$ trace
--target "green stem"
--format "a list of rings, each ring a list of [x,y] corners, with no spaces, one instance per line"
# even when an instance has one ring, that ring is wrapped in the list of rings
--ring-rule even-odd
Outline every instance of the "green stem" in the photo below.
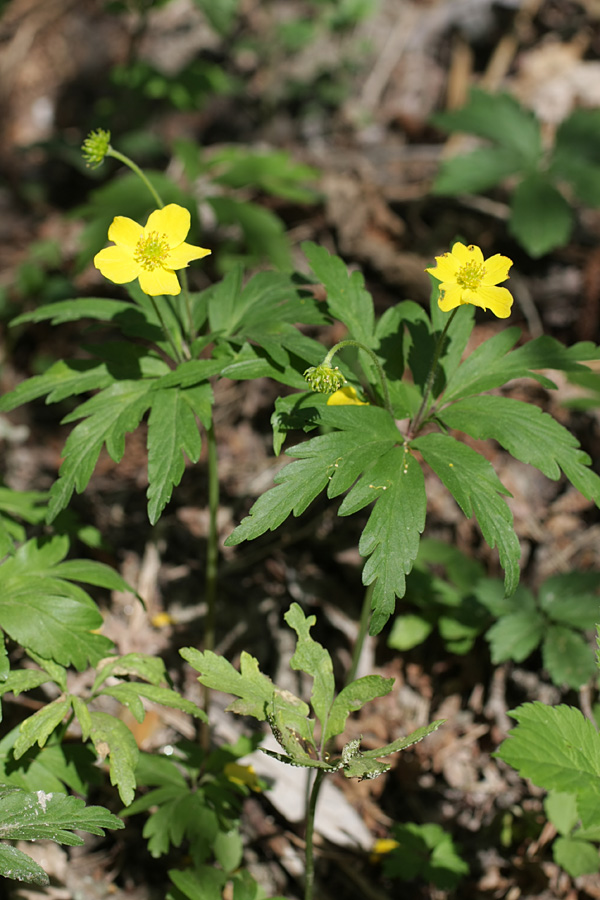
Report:
[[[375,366],[378,372],[382,387],[385,408],[394,419],[394,415],[390,398],[387,380],[383,369],[379,360],[374,351],[362,343],[353,339],[346,339],[337,343],[330,349],[322,363],[323,366],[330,366],[334,355],[341,349],[347,346],[354,346],[364,351],[369,355]]]
[[[347,686],[355,680],[366,636],[367,636],[371,615],[371,606],[375,581],[367,586],[364,595],[358,634],[357,635],[353,649],[351,665],[346,677],[345,686]]]
[[[218,576],[218,540],[217,517],[219,505],[219,487],[217,447],[213,421],[206,429],[207,438],[209,526],[207,540],[205,579],[205,597],[207,606],[205,622],[204,643],[204,649],[214,651],[215,643],[215,617]],[[210,702],[210,689],[205,686],[203,693],[203,707],[208,716]],[[202,743],[205,750],[209,750],[209,733],[206,726],[202,731]]]
[[[445,341],[448,330],[459,308],[458,306],[452,312],[448,318],[437,342],[425,386],[422,402],[415,418],[411,421],[406,439],[410,440],[415,437],[420,428],[427,409],[430,396],[438,366],[439,360]]]
[[[165,204],[158,193],[145,174],[135,162],[125,155],[110,146],[106,153],[106,155],[117,159],[129,167],[142,181],[151,193],[159,208],[163,208]]]
[[[315,879],[314,862],[314,826],[316,807],[322,781],[326,770],[321,769],[317,769],[315,778],[310,796],[309,804],[307,812],[306,824],[305,841],[306,846],[305,853],[305,889],[304,900],[313,900],[314,883]]]
[[[188,333],[190,344],[196,340],[197,334],[194,324],[187,274],[185,270],[181,270],[182,292],[184,297],[188,321],[189,335]]]
[[[165,319],[154,296],[149,295],[156,314],[161,324],[164,333],[172,349],[175,358],[178,363],[182,362],[183,360],[181,353],[175,342],[171,333],[167,326]]]

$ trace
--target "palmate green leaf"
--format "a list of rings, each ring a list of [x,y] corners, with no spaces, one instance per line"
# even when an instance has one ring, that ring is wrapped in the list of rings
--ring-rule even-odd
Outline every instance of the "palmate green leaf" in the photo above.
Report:
[[[85,840],[77,834],[73,834],[75,830],[103,836],[106,829],[122,829],[125,823],[102,807],[96,806],[87,807],[82,799],[62,794],[47,793],[42,790],[35,792],[27,792],[15,787],[1,786],[0,791],[0,839],[23,840],[47,839],[71,846],[82,846]]]
[[[0,843],[0,877],[7,878],[41,886],[47,886],[50,882],[49,876],[46,873],[30,856],[10,845]]]
[[[181,894],[176,896],[178,900],[181,895],[188,900],[221,900],[223,887],[227,879],[226,874],[221,870],[205,865],[191,869],[179,870],[171,869],[168,873],[173,883]]]
[[[144,380],[116,382],[80,406],[62,421],[66,422],[85,417],[72,431],[65,444],[62,463],[58,479],[51,488],[48,520],[52,521],[68,504],[74,490],[81,493],[87,485],[95,467],[101,449],[104,443],[110,455],[116,463],[120,461],[125,450],[125,434],[135,430],[151,403],[151,381]]]
[[[367,703],[379,697],[386,696],[393,688],[394,678],[386,679],[377,675],[368,675],[354,681],[348,685],[336,696],[326,720],[323,720],[323,745],[325,746],[330,739],[344,732],[348,715],[360,709]]]
[[[561,476],[561,468],[568,476],[573,476],[575,486],[588,498],[600,505],[600,477],[589,470],[590,458],[579,449],[579,442],[572,434],[549,415],[534,405],[506,397],[485,395],[463,399],[441,411],[440,417],[447,427],[462,431],[477,439],[495,439],[517,459],[535,466],[548,478],[556,480]]]
[[[198,681],[210,688],[232,694],[240,699],[233,702],[227,709],[240,714],[249,715],[263,722],[266,718],[268,704],[272,701],[274,686],[270,678],[259,671],[257,659],[243,651],[240,658],[240,673],[226,659],[209,651],[202,652],[191,648],[184,648],[180,652],[183,658],[197,671],[201,673]]]
[[[512,350],[520,335],[519,328],[508,328],[484,342],[469,355],[450,379],[443,396],[444,403],[500,387],[513,378],[532,377],[546,388],[555,389],[557,385],[537,370],[554,369],[569,372],[589,372],[588,367],[580,363],[597,359],[600,354],[599,348],[590,342],[582,342],[566,347],[554,338],[542,336]]]
[[[563,705],[549,707],[538,701],[524,704],[509,713],[518,723],[495,754],[517,770],[522,777],[528,778],[535,784],[547,790],[554,790],[577,794],[579,810],[584,827],[597,824],[588,817],[588,812],[580,801],[587,796],[597,801],[600,795],[600,739],[594,725],[577,709]]]
[[[594,573],[571,572],[563,575],[554,576],[548,579],[540,586],[538,596],[540,606],[552,620],[579,629],[594,629],[599,619],[600,596],[596,593],[600,587],[600,574]]]
[[[490,140],[516,153],[528,167],[536,165],[542,154],[542,145],[540,124],[532,112],[524,108],[512,95],[505,93],[492,94],[480,89],[472,88],[467,104],[460,109],[436,114],[432,120],[437,126],[451,132],[462,132],[471,133]]]
[[[11,321],[11,326],[15,327],[27,323],[37,323],[43,321],[50,321],[52,325],[57,325],[88,318],[108,322],[113,321],[118,316],[129,311],[134,311],[138,309],[133,303],[104,298],[86,297],[59,301],[41,306],[20,315]]]
[[[478,522],[485,540],[492,549],[497,546],[501,564],[505,572],[505,590],[508,595],[514,593],[519,581],[520,545],[514,529],[511,511],[500,495],[509,495],[509,491],[501,483],[489,462],[474,450],[446,434],[430,433],[412,441],[411,446],[418,450],[448,489],[467,517],[475,516]]]
[[[370,347],[376,343],[375,335],[374,308],[371,296],[364,286],[364,279],[361,273],[355,272],[349,274],[346,265],[338,257],[330,255],[326,249],[310,242],[304,242],[302,248],[314,273],[327,290],[327,305],[331,315],[345,324],[352,337]]]
[[[572,230],[574,217],[571,207],[560,191],[555,187],[546,173],[536,172],[525,177],[516,188],[511,199],[511,214],[508,225],[509,232],[516,238],[532,257],[537,259],[553,249],[567,244]]]
[[[125,806],[129,805],[133,800],[136,783],[135,774],[139,752],[134,736],[124,723],[105,712],[91,711],[92,722],[91,737],[99,757],[103,760],[108,754],[109,760],[109,768],[111,784],[117,786],[122,801]]]
[[[328,407],[315,400],[321,422],[341,430],[316,437],[287,451],[288,455],[297,456],[297,461],[285,467],[275,478],[276,487],[260,496],[247,516],[227,539],[225,543],[229,546],[257,537],[268,530],[274,530],[292,513],[296,516],[301,515],[316,496],[331,482],[327,492],[330,497],[335,496],[347,489],[371,461],[401,440],[401,436],[391,418],[384,410],[374,407]],[[307,397],[307,404],[311,402],[310,395],[302,395]]]
[[[496,665],[508,660],[521,662],[530,656],[533,651],[538,647],[543,638],[546,624],[543,616],[535,609],[521,609],[504,616],[497,621],[486,633],[486,639],[490,645],[492,662]]]
[[[316,616],[306,617],[298,603],[293,603],[284,618],[289,627],[296,631],[297,637],[296,650],[290,661],[291,668],[305,672],[313,678],[313,687],[311,695],[311,704],[317,717],[324,725],[333,702],[335,685],[334,681],[332,660],[328,651],[310,635],[310,630],[316,623]]]
[[[148,515],[151,524],[155,524],[172,495],[173,488],[179,484],[185,470],[184,451],[191,462],[196,463],[200,457],[201,441],[194,407],[203,403],[209,410],[212,398],[211,385],[205,384],[185,391],[177,388],[158,390],[153,393],[151,400],[151,409],[148,421]],[[190,403],[193,398],[196,402]]]
[[[466,193],[479,193],[489,190],[509,176],[520,171],[523,165],[523,158],[511,148],[499,147],[485,147],[468,153],[455,156],[442,160],[441,167],[432,187],[432,194],[451,196]]]
[[[0,566],[0,627],[27,650],[43,659],[51,659],[62,665],[73,665],[80,670],[96,663],[112,649],[112,642],[103,635],[92,633],[102,625],[102,617],[91,597],[80,587],[68,580],[69,567],[61,570],[62,561],[68,550],[68,540],[62,536],[47,541],[37,540],[28,542]],[[109,569],[90,562],[89,574],[94,575],[101,571],[104,578],[112,580],[108,575]],[[72,569],[78,578],[84,574],[80,567]],[[114,578],[124,585],[115,573]]]
[[[594,653],[590,645],[578,634],[568,627],[556,625],[547,626],[542,649],[544,666],[550,674],[554,683],[560,686],[566,685],[577,690],[594,678],[597,671],[597,667]]]
[[[97,758],[90,748],[79,743],[63,743],[56,741],[54,735],[42,749],[33,746],[17,761],[14,756],[13,748],[20,735],[18,725],[0,740],[0,782],[8,783],[30,791],[42,789],[47,792],[66,792],[67,788],[84,796],[89,791],[91,786],[96,786],[102,782],[101,774],[95,763]]]

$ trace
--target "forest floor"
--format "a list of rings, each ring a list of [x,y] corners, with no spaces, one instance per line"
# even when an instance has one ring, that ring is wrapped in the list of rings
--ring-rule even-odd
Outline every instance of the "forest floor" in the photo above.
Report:
[[[208,101],[202,109],[178,111],[161,103],[148,104],[146,129],[165,143],[187,136],[207,146],[231,143],[257,148],[282,148],[319,171],[320,202],[303,205],[263,198],[285,221],[297,265],[303,266],[299,242],[315,240],[363,272],[379,313],[402,298],[428,305],[429,280],[423,269],[458,236],[515,260],[510,286],[516,300],[511,322],[523,328],[523,340],[547,333],[568,345],[582,339],[600,342],[600,212],[580,209],[570,244],[534,262],[506,233],[507,195],[499,190],[487,199],[432,197],[430,185],[450,141],[427,123],[433,112],[464,100],[471,84],[508,90],[533,109],[549,131],[576,105],[600,106],[598,5],[594,2],[456,0],[439,4],[382,0],[371,16],[343,36],[325,30],[302,53],[253,55],[240,40],[246,32],[267,42],[275,15],[302,16],[303,2],[245,2],[234,54],[207,27],[194,3],[177,0],[152,11],[141,34],[135,14],[111,13],[100,0],[11,0],[0,6],[0,110],[4,124],[0,136],[0,272],[3,393],[56,359],[79,352],[80,325],[7,327],[14,313],[36,305],[36,290],[25,281],[32,244],[55,240],[62,257],[44,270],[56,283],[67,278],[83,296],[100,290],[98,273],[74,267],[83,221],[73,213],[85,200],[91,186],[63,148],[81,143],[111,70],[134,58],[151,62],[175,78],[183,61],[206,54],[243,82],[244,91]],[[551,860],[552,827],[544,824],[543,794],[492,756],[512,725],[507,713],[526,700],[590,706],[589,696],[559,690],[549,681],[538,654],[521,664],[492,665],[482,637],[466,655],[450,654],[438,633],[402,655],[388,646],[389,628],[366,643],[359,670],[395,678],[393,693],[370,704],[350,722],[350,734],[373,748],[440,717],[446,726],[396,759],[389,774],[374,781],[334,780],[317,817],[319,898],[460,897],[466,900],[600,898],[600,874],[571,879]],[[208,525],[204,459],[187,470],[158,526],[148,528],[145,506],[146,450],[143,426],[129,437],[124,459],[118,466],[103,452],[88,490],[73,502],[80,519],[99,528],[107,548],[99,557],[116,567],[145,600],[146,610],[123,595],[105,599],[105,630],[121,652],[162,654],[178,687],[191,699],[200,699],[195,674],[182,665],[177,650],[203,641],[203,556]],[[347,669],[358,628],[363,592],[357,541],[363,519],[337,519],[333,504],[317,501],[301,518],[250,544],[222,549],[216,647],[235,663],[246,649],[275,680],[289,678],[290,637],[282,616],[293,599],[318,618],[317,638],[331,651],[338,676]],[[599,570],[600,520],[594,506],[563,481],[552,482],[490,443],[483,450],[512,494],[509,501],[522,547],[523,580],[534,592],[546,578],[563,572]],[[0,894],[14,898],[152,900],[164,897],[167,863],[147,858],[140,817],[132,818],[123,832],[70,849],[38,844],[32,850],[53,875],[48,889],[1,886]],[[220,382],[214,409],[222,493],[219,526],[222,542],[285,462],[273,455],[269,419],[280,387],[269,381]],[[263,770],[278,786],[247,801],[242,825],[253,872],[268,892],[300,897],[302,773]],[[386,881],[369,855],[374,839],[388,836],[392,822],[437,822],[451,833],[471,871],[456,892]],[[5,485],[21,490],[47,490],[57,475],[67,428],[59,423],[64,410],[37,403],[1,419],[0,468]],[[483,563],[489,576],[501,576],[496,554],[431,476],[426,537],[444,541]],[[594,461],[600,459],[599,411],[577,413],[564,405],[578,390],[562,377],[555,392],[531,382],[512,381],[506,395],[534,402],[571,429]],[[142,749],[154,749],[195,732],[185,716],[152,709],[141,726],[129,722]],[[214,698],[214,740],[232,740],[245,725],[224,712],[225,701]],[[474,345],[505,326],[481,314],[474,329]],[[316,333],[327,346],[338,336],[334,327]],[[293,82],[308,86],[302,94],[285,87]]]

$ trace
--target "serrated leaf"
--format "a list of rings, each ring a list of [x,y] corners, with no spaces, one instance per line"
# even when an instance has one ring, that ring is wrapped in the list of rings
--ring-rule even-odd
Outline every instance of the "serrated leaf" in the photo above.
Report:
[[[298,764],[302,761],[310,758],[309,752],[306,747],[310,748],[317,754],[312,731],[314,723],[309,717],[310,710],[307,704],[289,691],[275,688],[267,709],[267,718],[274,737],[280,745],[292,757],[292,764]]]
[[[318,642],[314,640],[310,634],[310,629],[316,624],[316,616],[306,617],[299,604],[293,603],[284,617],[286,623],[297,633],[297,642],[295,651],[290,661],[291,668],[305,672],[313,678],[313,687],[311,695],[311,703],[316,716],[324,726],[334,698],[334,692],[335,686],[333,674],[333,665],[329,652]]]
[[[510,175],[520,171],[523,165],[523,158],[511,148],[499,147],[486,147],[442,160],[441,167],[432,187],[432,193],[439,195],[454,195],[466,193],[476,194],[486,191],[498,184]]]
[[[486,395],[464,399],[441,411],[440,417],[448,427],[462,431],[477,439],[495,439],[517,459],[535,466],[548,478],[558,480],[564,463],[571,471],[584,465],[585,455],[578,451],[579,441],[565,428],[549,415],[541,411],[537,406],[507,397]],[[600,505],[600,478],[598,478],[596,497]]]
[[[573,187],[579,200],[586,205],[597,206],[600,202],[600,155],[598,151],[598,145],[600,129],[600,117],[597,110],[587,109],[575,109],[567,118],[562,121],[557,130],[554,149],[550,163],[550,170],[555,177],[566,179]]]
[[[377,760],[364,758],[362,755],[358,755],[347,762],[343,767],[343,773],[346,778],[359,778],[361,781],[367,779],[373,779],[389,771],[391,767],[389,764],[381,762]]]
[[[594,653],[591,647],[583,638],[568,627],[556,625],[547,627],[542,649],[544,666],[550,674],[554,683],[559,686],[566,685],[577,690],[594,678],[597,671]]]
[[[486,638],[490,644],[492,662],[497,665],[507,660],[522,662],[538,647],[544,635],[545,627],[545,620],[536,609],[530,610],[519,610],[503,616],[486,632]]]
[[[356,271],[350,274],[342,260],[330,254],[325,248],[310,242],[304,242],[302,248],[314,273],[327,290],[327,305],[332,316],[345,324],[352,337],[370,347],[374,345],[374,311],[372,297],[365,288],[362,274]]]
[[[86,297],[59,301],[40,306],[33,310],[25,312],[11,321],[12,327],[31,322],[50,321],[53,326],[83,319],[94,319],[100,321],[112,321],[118,316],[131,311],[139,311],[135,305],[126,301],[120,301],[104,298]]]
[[[7,878],[41,886],[45,886],[49,885],[50,881],[49,877],[46,873],[30,856],[10,845],[0,843],[0,876]]]
[[[147,380],[116,382],[80,406],[62,421],[66,422],[85,417],[73,430],[67,439],[63,452],[63,460],[58,479],[51,488],[48,518],[51,522],[60,511],[67,506],[74,490],[80,493],[85,489],[92,474],[102,446],[106,444],[107,450],[115,462],[119,462],[124,452],[126,433],[135,430],[151,402],[151,382]]]
[[[138,684],[133,685],[140,696],[166,707],[174,709],[178,709],[196,718],[206,722],[208,721],[206,713],[193,702],[181,696],[177,691],[166,688],[148,684]]]
[[[512,513],[500,495],[509,493],[498,478],[489,462],[469,447],[444,434],[430,433],[414,440],[411,445],[422,453],[424,458],[448,489],[467,517],[475,516],[478,522],[485,540],[492,549],[497,546],[501,564],[505,572],[505,589],[508,596],[515,591],[519,578],[520,545],[514,530]]]
[[[394,678],[386,679],[376,675],[368,675],[354,681],[342,689],[335,699],[331,707],[328,718],[324,720],[323,745],[324,747],[331,738],[343,733],[348,715],[360,709],[368,702],[388,694],[393,686]]]
[[[574,878],[587,874],[597,873],[600,866],[600,861],[597,847],[587,841],[575,837],[560,837],[555,840],[552,846],[554,862]]]
[[[11,691],[16,697],[22,692],[34,689],[49,680],[47,673],[32,669],[12,670],[5,681],[0,684],[0,696]]]
[[[42,375],[35,376],[22,382],[12,391],[0,398],[0,411],[8,411],[47,395],[46,403],[51,403],[92,390],[105,388],[114,381],[105,364],[87,360],[78,360],[74,361],[57,361]]]
[[[27,840],[48,839],[71,846],[81,846],[84,842],[81,836],[72,833],[76,830],[104,836],[104,829],[122,829],[125,823],[104,808],[97,806],[86,807],[82,799],[62,794],[47,793],[41,790],[34,793],[25,792],[17,788],[3,786],[0,790],[0,839]]]
[[[412,732],[407,736],[399,738],[390,744],[371,750],[361,751],[362,757],[366,759],[373,759],[385,757],[397,752],[401,751],[419,742],[439,728],[446,721],[442,719],[435,721]]]
[[[515,189],[511,202],[511,214],[508,225],[509,232],[517,239],[532,257],[539,258],[554,248],[567,245],[571,233],[573,222],[573,214],[570,206],[563,196],[544,174],[536,173],[527,176]]]
[[[62,721],[67,713],[71,708],[71,698],[58,698],[44,706],[33,715],[24,720],[19,727],[19,735],[14,744],[13,751],[15,758],[19,759],[36,741],[40,748],[44,746],[49,736]]]
[[[555,339],[547,336],[541,336],[511,351],[521,332],[516,328],[510,328],[499,333],[481,344],[460,366],[449,382],[443,397],[445,403],[473,394],[477,394],[504,385],[508,380],[525,377],[534,378],[545,387],[555,390],[556,384],[536,370],[553,369],[576,373],[589,373],[589,369],[579,362],[597,359],[599,350],[592,342],[582,342],[566,347]]]
[[[71,700],[74,713],[79,723],[82,734],[82,739],[85,743],[89,739],[92,727],[91,715],[87,705],[81,698],[73,695],[71,695]]]
[[[42,656],[51,654],[53,659],[65,666],[74,665],[80,672],[90,663],[95,664],[112,649],[112,642],[103,635],[92,633],[102,625],[102,617],[90,598],[85,603],[75,596],[69,596],[68,583],[58,579],[38,577],[33,573],[19,572],[9,582],[3,581],[4,592],[0,596],[0,625],[11,637],[25,648]],[[3,569],[9,565],[9,560],[0,570],[0,582],[2,582]]]
[[[184,452],[193,464],[199,460],[201,449],[201,438],[193,410],[183,398],[183,392],[177,388],[154,391],[151,401],[151,407],[148,423],[148,516],[151,524],[155,524],[172,495],[173,488],[179,484],[185,469]]]
[[[394,609],[396,597],[403,597],[406,585],[405,576],[409,573],[418,551],[420,536],[425,525],[426,497],[423,474],[420,465],[406,448],[393,447],[378,459],[347,495],[339,509],[339,515],[349,515],[371,502],[376,501],[359,541],[359,553],[369,557],[363,569],[363,584],[367,585],[375,582],[372,601],[373,615],[371,623],[371,634],[378,634]]]
[[[18,727],[11,730],[0,742],[0,781],[11,784],[30,791],[42,789],[48,792],[66,792],[66,787],[84,796],[91,786],[97,786],[102,780],[99,770],[95,765],[95,756],[90,748],[79,743],[55,743],[54,738],[42,749],[32,747],[17,762],[13,754],[13,747],[19,736]]]
[[[129,805],[133,800],[136,783],[135,774],[139,752],[134,736],[125,724],[107,713],[92,711],[91,716],[92,722],[91,737],[98,754],[102,760],[108,755],[109,759],[109,768],[111,784],[117,786],[122,801],[125,806]]]
[[[274,686],[270,678],[259,671],[257,659],[243,651],[240,658],[240,673],[226,659],[209,651],[202,652],[192,648],[185,648],[179,653],[195,670],[201,673],[198,680],[208,687],[240,697],[227,708],[236,713],[252,716],[263,722],[266,717],[267,708],[273,697]]]
[[[446,891],[455,889],[463,876],[469,874],[469,867],[460,856],[450,834],[444,831],[439,825],[433,824],[420,825],[415,823],[394,824],[392,832],[399,846],[395,847],[383,859],[383,869],[386,877],[397,877],[403,880],[411,880],[419,877]]]
[[[492,94],[474,87],[470,93],[467,104],[460,109],[437,114],[433,118],[434,124],[448,131],[472,133],[495,142],[519,155],[524,165],[534,166],[540,158],[542,151],[541,132],[539,123],[532,112],[524,108],[513,96],[506,93]]]
[[[111,676],[126,676],[133,675],[152,684],[158,685],[167,679],[166,669],[164,662],[160,657],[137,653],[132,653],[122,656],[101,661],[97,667],[97,673],[92,689],[92,693],[96,692],[100,686]]]
[[[538,701],[524,704],[509,713],[518,723],[501,745],[496,754],[519,772],[521,776],[527,778],[540,787],[584,796],[588,793],[597,797],[600,792],[600,739],[594,725],[577,709],[563,705],[551,707]],[[587,820],[580,805],[580,812],[584,826],[595,824]]]

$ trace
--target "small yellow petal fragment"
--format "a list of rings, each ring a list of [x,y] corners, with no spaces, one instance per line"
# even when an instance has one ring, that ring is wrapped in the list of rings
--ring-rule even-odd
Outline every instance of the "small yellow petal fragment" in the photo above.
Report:
[[[172,616],[168,613],[163,611],[154,615],[151,619],[151,623],[155,628],[160,629],[176,623]]]
[[[399,846],[399,843],[395,840],[388,838],[384,839],[380,839],[376,840],[372,848],[370,856],[370,862],[373,864],[380,862],[382,857],[390,852]]]
[[[231,762],[226,764],[223,771],[226,777],[234,783],[247,786],[253,791],[260,792],[262,788],[260,780],[251,765],[243,765]]]
[[[327,405],[335,406],[338,405],[370,405],[369,403],[361,400],[355,388],[349,385],[347,385],[334,392],[327,400]]]

